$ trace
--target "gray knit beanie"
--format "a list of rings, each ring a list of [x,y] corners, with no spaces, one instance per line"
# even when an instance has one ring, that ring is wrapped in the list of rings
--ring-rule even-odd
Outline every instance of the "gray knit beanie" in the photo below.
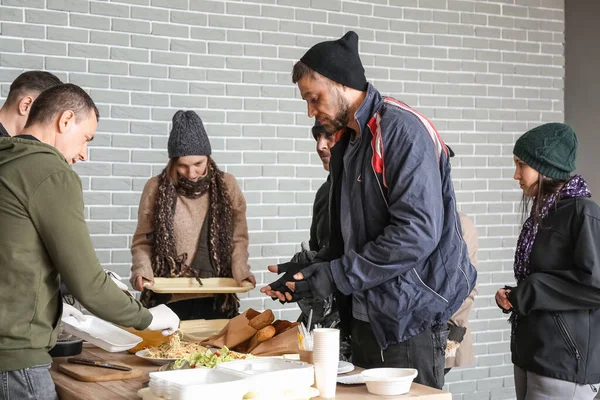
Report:
[[[174,115],[172,121],[172,127],[168,142],[168,154],[169,158],[173,158],[185,156],[207,156],[211,155],[211,146],[201,119],[194,111],[187,111],[179,110]]]

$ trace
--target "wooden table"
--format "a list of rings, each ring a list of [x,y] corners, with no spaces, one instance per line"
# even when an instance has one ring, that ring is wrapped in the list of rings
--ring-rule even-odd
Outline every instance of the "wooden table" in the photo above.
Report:
[[[137,392],[144,387],[149,378],[148,374],[158,370],[158,366],[152,365],[145,360],[128,353],[110,353],[95,347],[85,348],[80,357],[99,357],[109,362],[122,363],[143,371],[144,375],[140,378],[128,380],[101,382],[80,382],[62,373],[57,371],[57,365],[66,362],[66,357],[55,358],[50,372],[55,383],[57,392],[60,400],[78,400],[82,399],[91,400],[101,399],[120,400],[132,400],[139,399]],[[374,400],[378,399],[393,400],[404,400],[408,399],[419,400],[452,400],[451,393],[445,392],[415,383],[413,383],[410,392],[404,395],[391,397],[384,397],[369,394],[365,385],[337,385],[336,400]]]
[[[115,353],[110,353],[96,347],[90,347],[85,349],[78,357],[92,358],[99,357],[106,361],[118,364],[122,363],[143,371],[143,377],[127,380],[100,382],[80,382],[62,373],[57,370],[58,365],[62,363],[66,363],[68,357],[58,357],[53,359],[53,364],[50,372],[56,386],[56,390],[60,400],[99,399],[130,400],[139,399],[137,395],[138,390],[142,389],[145,383],[149,381],[149,373],[157,371],[159,367],[151,364],[147,361],[136,356],[125,352]]]

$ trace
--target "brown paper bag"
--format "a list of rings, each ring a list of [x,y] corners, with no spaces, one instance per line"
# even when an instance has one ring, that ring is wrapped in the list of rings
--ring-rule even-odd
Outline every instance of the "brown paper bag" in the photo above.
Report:
[[[226,346],[230,349],[250,339],[257,331],[253,328],[249,326],[249,321],[246,316],[249,310],[248,310],[243,313],[231,319],[227,325],[217,334],[210,337],[202,341],[201,344],[205,346],[209,345],[218,348]]]
[[[285,354],[298,354],[298,330],[296,326],[260,344],[250,353],[256,356],[279,356]]]
[[[249,320],[247,316],[249,309],[242,314],[231,319],[227,325],[217,334],[206,339],[201,342],[202,345],[220,348],[226,346],[231,349],[251,339],[257,331],[257,330],[249,326]],[[286,354],[298,354],[298,328],[294,327],[258,345],[250,354],[258,356],[276,356]]]

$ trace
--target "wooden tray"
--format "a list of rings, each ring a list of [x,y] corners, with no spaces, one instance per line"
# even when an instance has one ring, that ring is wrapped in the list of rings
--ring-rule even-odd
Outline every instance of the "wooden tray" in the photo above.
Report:
[[[211,336],[218,334],[227,324],[231,320],[227,319],[220,319],[210,320],[201,319],[197,320],[180,321],[180,330],[184,333],[183,339],[188,341],[199,342]]]
[[[192,278],[154,278],[154,285],[146,287],[156,293],[185,294],[195,293],[204,294],[237,293],[244,293],[253,289],[251,282],[244,282],[243,286],[239,287],[233,278],[210,278],[202,279],[203,286],[200,286],[196,279]]]

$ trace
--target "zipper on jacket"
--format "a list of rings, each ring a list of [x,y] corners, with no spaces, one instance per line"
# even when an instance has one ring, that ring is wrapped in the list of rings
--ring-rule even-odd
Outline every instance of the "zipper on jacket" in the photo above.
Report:
[[[377,174],[375,170],[372,162],[368,162],[371,166],[375,176],[375,179],[377,183],[380,190],[380,192],[388,210],[389,212],[389,205],[387,200],[385,196],[380,182],[379,182]]]
[[[579,351],[574,340],[568,330],[565,323],[561,317],[559,313],[554,313],[553,316],[556,322],[560,332],[572,353],[574,354],[577,361],[577,369],[576,374],[579,370],[579,365],[581,360],[581,356]]]

